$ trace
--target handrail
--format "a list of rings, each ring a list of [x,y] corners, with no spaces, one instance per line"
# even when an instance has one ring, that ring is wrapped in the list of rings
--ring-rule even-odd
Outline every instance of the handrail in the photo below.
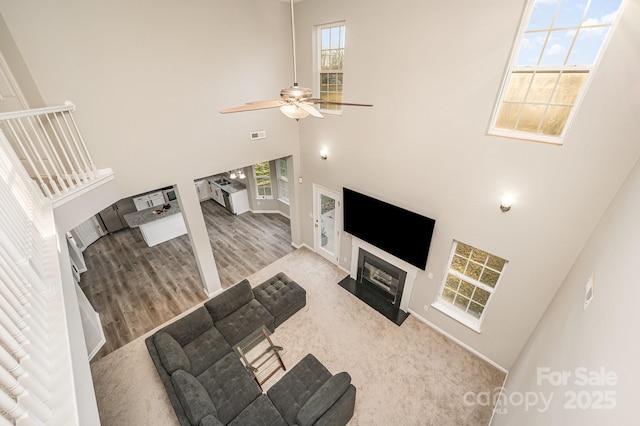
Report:
[[[45,107],[26,110],[14,111],[10,112],[0,113],[0,121],[12,119],[19,118],[42,115],[59,112],[73,112],[77,109],[74,103],[70,101],[65,101],[64,105],[51,107]]]
[[[92,159],[72,113],[77,107],[68,100],[64,105],[3,113],[0,113],[0,125],[5,131],[5,135],[31,178],[36,181],[44,195],[53,201],[58,200],[79,190],[96,181],[99,177],[98,170]]]

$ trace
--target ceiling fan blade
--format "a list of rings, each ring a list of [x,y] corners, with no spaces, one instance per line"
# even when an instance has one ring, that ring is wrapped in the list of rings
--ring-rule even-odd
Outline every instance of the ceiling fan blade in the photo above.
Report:
[[[219,111],[222,114],[240,112],[256,110],[275,108],[279,107],[285,104],[285,102],[278,100],[274,100],[272,101],[261,101],[257,103],[249,104],[241,106],[223,109]]]
[[[345,102],[326,101],[324,100],[315,98],[313,99],[307,99],[307,102],[315,104],[323,104],[334,105],[355,106],[371,107],[374,105],[370,104],[351,103]]]
[[[296,105],[311,115],[317,118],[324,118],[324,116],[315,108],[310,104],[305,102],[292,102]]]
[[[275,100],[270,100],[258,101],[248,102],[247,105],[263,105],[270,104],[272,105],[277,102],[280,105],[282,105],[286,102],[281,99],[273,99]]]

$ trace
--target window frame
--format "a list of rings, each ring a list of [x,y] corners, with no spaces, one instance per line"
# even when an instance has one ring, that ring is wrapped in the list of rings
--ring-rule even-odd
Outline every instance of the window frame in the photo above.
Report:
[[[317,94],[317,98],[322,98],[322,83],[321,83],[323,71],[322,70],[322,31],[328,29],[336,27],[344,27],[344,33],[345,43],[343,47],[343,61],[341,70],[337,71],[337,70],[326,71],[327,74],[332,73],[338,73],[342,75],[342,79],[340,95],[343,95],[344,91],[344,58],[346,50],[346,21],[342,20],[315,26],[314,37],[315,38],[314,45],[315,46],[314,53],[314,93]],[[342,107],[339,105],[334,105],[332,109],[323,108],[321,103],[319,104],[319,109],[323,114],[338,115],[342,115]]]
[[[510,261],[466,243],[457,240],[453,240],[451,249],[447,264],[438,293],[435,300],[431,306],[478,333],[481,333],[481,326],[485,318],[494,295],[497,291]],[[452,264],[459,243],[471,247],[472,249],[482,251],[493,257],[499,258],[505,261],[501,271],[498,272],[491,268],[488,269],[500,273],[493,289],[488,285],[467,276],[453,269]],[[451,274],[467,283],[483,290],[489,293],[481,315],[478,318],[442,300],[442,295],[446,287],[448,275]]]
[[[622,0],[615,17],[611,24],[598,53],[591,65],[571,65],[567,64],[557,65],[533,65],[519,66],[515,63],[518,58],[523,40],[526,35],[534,32],[559,31],[563,27],[532,30],[527,34],[528,27],[536,4],[536,0],[528,0],[525,12],[520,22],[517,34],[507,65],[500,90],[493,110],[487,133],[489,135],[524,140],[562,145],[588,90],[594,75],[608,47],[613,33],[617,27],[627,1]],[[511,130],[496,127],[500,111],[507,93],[511,79],[514,74],[523,72],[543,73],[548,72],[584,72],[588,74],[585,81],[572,106],[560,135],[555,136],[518,130]],[[568,59],[574,46],[575,40],[571,44],[570,49],[566,56]],[[550,103],[545,103],[545,113]],[[538,131],[542,124],[539,122]],[[545,54],[542,48],[541,55]]]
[[[288,166],[286,158],[280,158],[276,160],[276,170],[278,189],[278,200],[286,204],[289,204],[289,191]],[[282,175],[282,169],[281,164],[284,164],[285,176]],[[285,190],[282,186],[286,186]]]
[[[272,175],[271,166],[271,161],[266,161],[264,162],[260,162],[253,165],[252,164],[253,178],[256,189],[256,199],[273,199],[273,186],[271,180]],[[260,164],[266,164],[269,170],[269,175],[265,176],[258,176],[256,172],[256,166]],[[259,180],[268,180],[269,195],[261,194],[260,192],[260,188],[264,188],[268,185],[263,186],[259,185]]]

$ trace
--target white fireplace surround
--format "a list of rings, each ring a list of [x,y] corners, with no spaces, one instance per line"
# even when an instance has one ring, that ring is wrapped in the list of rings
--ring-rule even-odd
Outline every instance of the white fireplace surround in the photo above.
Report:
[[[412,293],[413,286],[416,278],[418,269],[414,266],[366,242],[355,237],[352,237],[352,249],[351,256],[350,277],[357,280],[358,258],[359,250],[362,249],[405,271],[407,273],[400,303],[400,308],[407,313],[410,298]]]

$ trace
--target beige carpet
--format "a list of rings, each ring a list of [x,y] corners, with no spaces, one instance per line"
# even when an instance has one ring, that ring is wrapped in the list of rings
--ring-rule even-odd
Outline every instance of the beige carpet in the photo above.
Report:
[[[283,358],[289,368],[308,353],[312,353],[333,373],[348,371],[357,390],[355,413],[350,425],[487,425],[493,408],[479,405],[467,406],[462,397],[467,392],[493,391],[505,381],[503,373],[410,315],[400,328],[336,284],[348,274],[304,247],[290,254],[248,277],[254,286],[281,271],[285,272],[307,290],[307,305],[277,329],[273,335],[274,342],[286,348]],[[144,344],[144,339],[150,332],[91,365],[101,420],[103,426],[144,425],[179,425]],[[282,375],[278,374],[265,385],[265,390]]]

